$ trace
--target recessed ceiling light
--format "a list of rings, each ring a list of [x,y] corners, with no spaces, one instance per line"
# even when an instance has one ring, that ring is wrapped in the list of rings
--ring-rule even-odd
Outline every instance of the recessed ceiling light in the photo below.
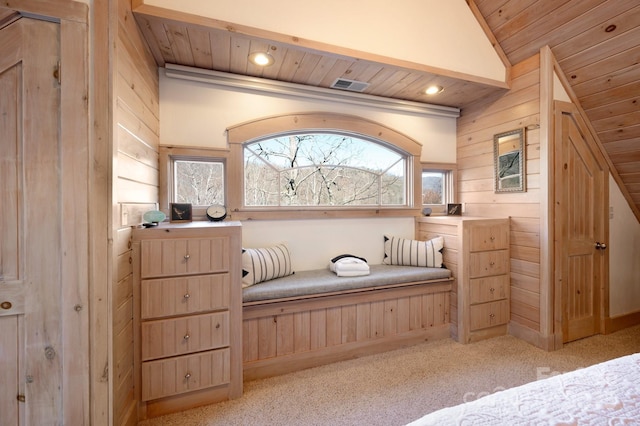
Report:
[[[441,86],[437,85],[430,85],[425,91],[426,94],[429,95],[434,95],[442,92],[445,89]]]
[[[256,65],[265,67],[272,65],[275,61],[273,57],[267,52],[254,52],[249,55],[249,60]]]

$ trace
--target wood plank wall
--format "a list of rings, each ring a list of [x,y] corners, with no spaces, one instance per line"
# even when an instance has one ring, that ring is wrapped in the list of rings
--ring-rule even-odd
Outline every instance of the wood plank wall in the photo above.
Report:
[[[159,94],[159,87],[157,66],[141,35],[131,12],[130,0],[117,0],[117,35],[113,60],[114,114],[113,183],[114,187],[113,206],[114,255],[113,316],[113,417],[115,425],[133,425],[137,423],[137,396],[135,390],[133,300],[131,252],[131,226],[141,223],[143,212],[155,208],[158,200]]]
[[[511,217],[511,321],[540,333],[540,269],[541,197],[546,197],[546,191],[540,187],[540,55],[538,54],[512,67],[512,88],[509,92],[491,97],[463,109],[458,121],[457,140],[457,154],[459,202],[465,203],[465,214],[473,216],[494,217]],[[494,194],[493,149],[493,134],[525,127],[526,147],[526,192]]]

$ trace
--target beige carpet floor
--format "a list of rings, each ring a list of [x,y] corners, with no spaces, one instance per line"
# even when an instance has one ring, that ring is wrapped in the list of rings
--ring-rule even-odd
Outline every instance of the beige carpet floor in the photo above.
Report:
[[[567,344],[560,351],[546,352],[512,336],[504,336],[464,346],[450,339],[429,342],[403,349],[314,368],[282,376],[245,383],[244,394],[241,398],[152,419],[139,423],[143,426],[197,425],[201,426],[224,425],[382,425],[386,426],[403,425],[437,409],[462,403],[499,390],[516,386],[555,374],[569,371],[640,351],[640,325],[608,335],[598,335]]]

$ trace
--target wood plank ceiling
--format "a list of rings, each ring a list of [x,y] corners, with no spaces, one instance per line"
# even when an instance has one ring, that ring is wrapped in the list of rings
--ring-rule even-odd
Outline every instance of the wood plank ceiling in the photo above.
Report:
[[[542,46],[549,46],[597,134],[613,165],[625,186],[638,214],[640,210],[640,2],[636,0],[475,0],[478,8],[511,64],[515,64],[535,54]]]
[[[466,1],[480,13],[511,64],[515,64],[535,54],[546,44],[550,47],[623,183],[638,215],[640,203],[640,3],[636,0],[474,0]],[[170,63],[306,85],[327,88],[338,78],[367,82],[370,86],[362,93],[396,99],[458,107],[463,110],[469,104],[504,88],[488,82],[409,64],[390,63],[374,56],[359,56],[352,52],[339,51],[327,46],[308,44],[294,38],[271,33],[245,31],[241,28],[230,28],[225,23],[211,20],[183,19],[150,12],[144,8],[136,8],[134,14],[159,66]],[[246,60],[250,52],[269,50],[276,60],[273,66],[261,69]],[[423,93],[428,84],[439,84],[446,89],[434,98]]]

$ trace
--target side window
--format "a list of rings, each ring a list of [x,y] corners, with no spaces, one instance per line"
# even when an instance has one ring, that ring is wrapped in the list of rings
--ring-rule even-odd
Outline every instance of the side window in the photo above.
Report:
[[[432,164],[426,168],[423,164],[422,175],[422,206],[431,208],[433,214],[444,214],[446,210],[446,204],[451,203],[455,201],[454,192],[454,175],[455,171],[453,167],[440,169],[434,168]]]
[[[244,178],[244,207],[360,207],[369,206],[404,207],[408,205],[409,191],[407,183],[408,155],[382,141],[366,139],[353,134],[333,132],[306,132],[280,135],[246,143],[243,150]]]
[[[205,211],[207,207],[213,204],[228,204],[228,181],[227,174],[228,150],[220,149],[173,147],[161,146],[159,152],[159,182],[160,186],[159,199],[160,210],[167,211],[171,202],[192,204],[193,220],[206,220]]]

